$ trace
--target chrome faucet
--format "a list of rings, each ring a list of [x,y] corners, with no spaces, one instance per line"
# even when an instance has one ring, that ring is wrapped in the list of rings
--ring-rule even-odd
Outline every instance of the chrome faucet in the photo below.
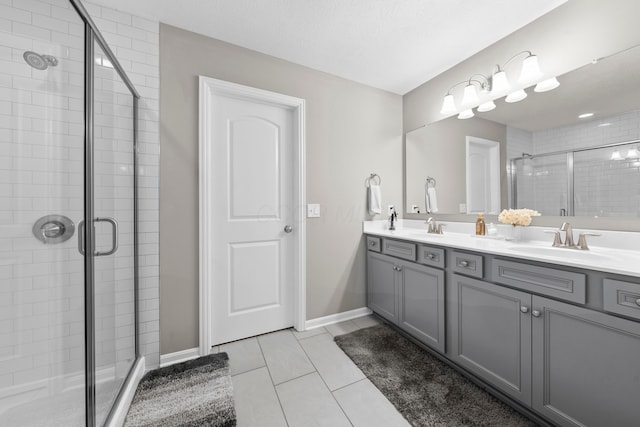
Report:
[[[397,212],[393,209],[389,218],[389,230],[395,230],[395,223],[397,220]]]

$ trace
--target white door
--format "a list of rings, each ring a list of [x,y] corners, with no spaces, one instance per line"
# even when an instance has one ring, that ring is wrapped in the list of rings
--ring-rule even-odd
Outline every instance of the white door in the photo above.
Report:
[[[200,142],[209,145],[210,153],[208,164],[211,179],[207,186],[209,206],[208,220],[209,258],[201,261],[210,263],[210,300],[211,304],[210,329],[211,345],[223,343],[293,326],[294,322],[294,292],[296,236],[300,222],[295,222],[294,144],[297,133],[296,114],[292,107],[245,94],[214,92],[210,99],[207,115],[200,118],[208,121],[208,138]]]

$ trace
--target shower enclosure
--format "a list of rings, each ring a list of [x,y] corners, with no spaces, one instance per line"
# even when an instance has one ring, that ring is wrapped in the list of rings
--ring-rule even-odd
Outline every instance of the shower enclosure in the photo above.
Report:
[[[531,155],[527,154],[510,160],[511,180],[511,208],[533,207],[544,215],[607,217],[640,217],[640,139],[597,146],[558,152]]]
[[[0,258],[0,426],[101,426],[110,423],[123,391],[140,359],[137,339],[136,130],[138,94],[79,0],[14,1],[12,6],[3,6],[0,30]]]

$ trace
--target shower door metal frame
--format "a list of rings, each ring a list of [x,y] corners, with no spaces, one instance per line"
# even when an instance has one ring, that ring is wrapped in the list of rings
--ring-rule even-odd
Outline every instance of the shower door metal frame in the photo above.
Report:
[[[94,216],[93,195],[94,185],[93,165],[94,143],[94,44],[98,43],[118,74],[129,90],[133,98],[133,202],[134,284],[134,345],[135,359],[104,423],[109,424],[113,417],[114,408],[118,407],[123,397],[123,391],[132,379],[134,370],[141,360],[139,341],[139,304],[138,251],[138,109],[140,95],[137,91],[80,0],[68,0],[85,23],[85,91],[84,95],[85,123],[84,196],[85,200],[84,215],[87,232],[84,235],[85,258],[84,260],[85,272],[85,387],[86,427],[95,427],[96,422],[95,373],[95,301],[94,286],[95,282],[94,267],[94,256],[95,241],[93,229]]]

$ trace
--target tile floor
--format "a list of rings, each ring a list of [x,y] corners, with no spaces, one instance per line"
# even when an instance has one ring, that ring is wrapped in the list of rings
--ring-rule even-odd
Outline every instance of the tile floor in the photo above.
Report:
[[[378,319],[368,316],[300,333],[289,329],[214,347],[213,351],[228,352],[234,390],[238,427],[260,427],[283,426],[295,427],[326,426],[400,427],[409,425],[390,403],[333,341],[334,336],[347,333],[380,323]]]

